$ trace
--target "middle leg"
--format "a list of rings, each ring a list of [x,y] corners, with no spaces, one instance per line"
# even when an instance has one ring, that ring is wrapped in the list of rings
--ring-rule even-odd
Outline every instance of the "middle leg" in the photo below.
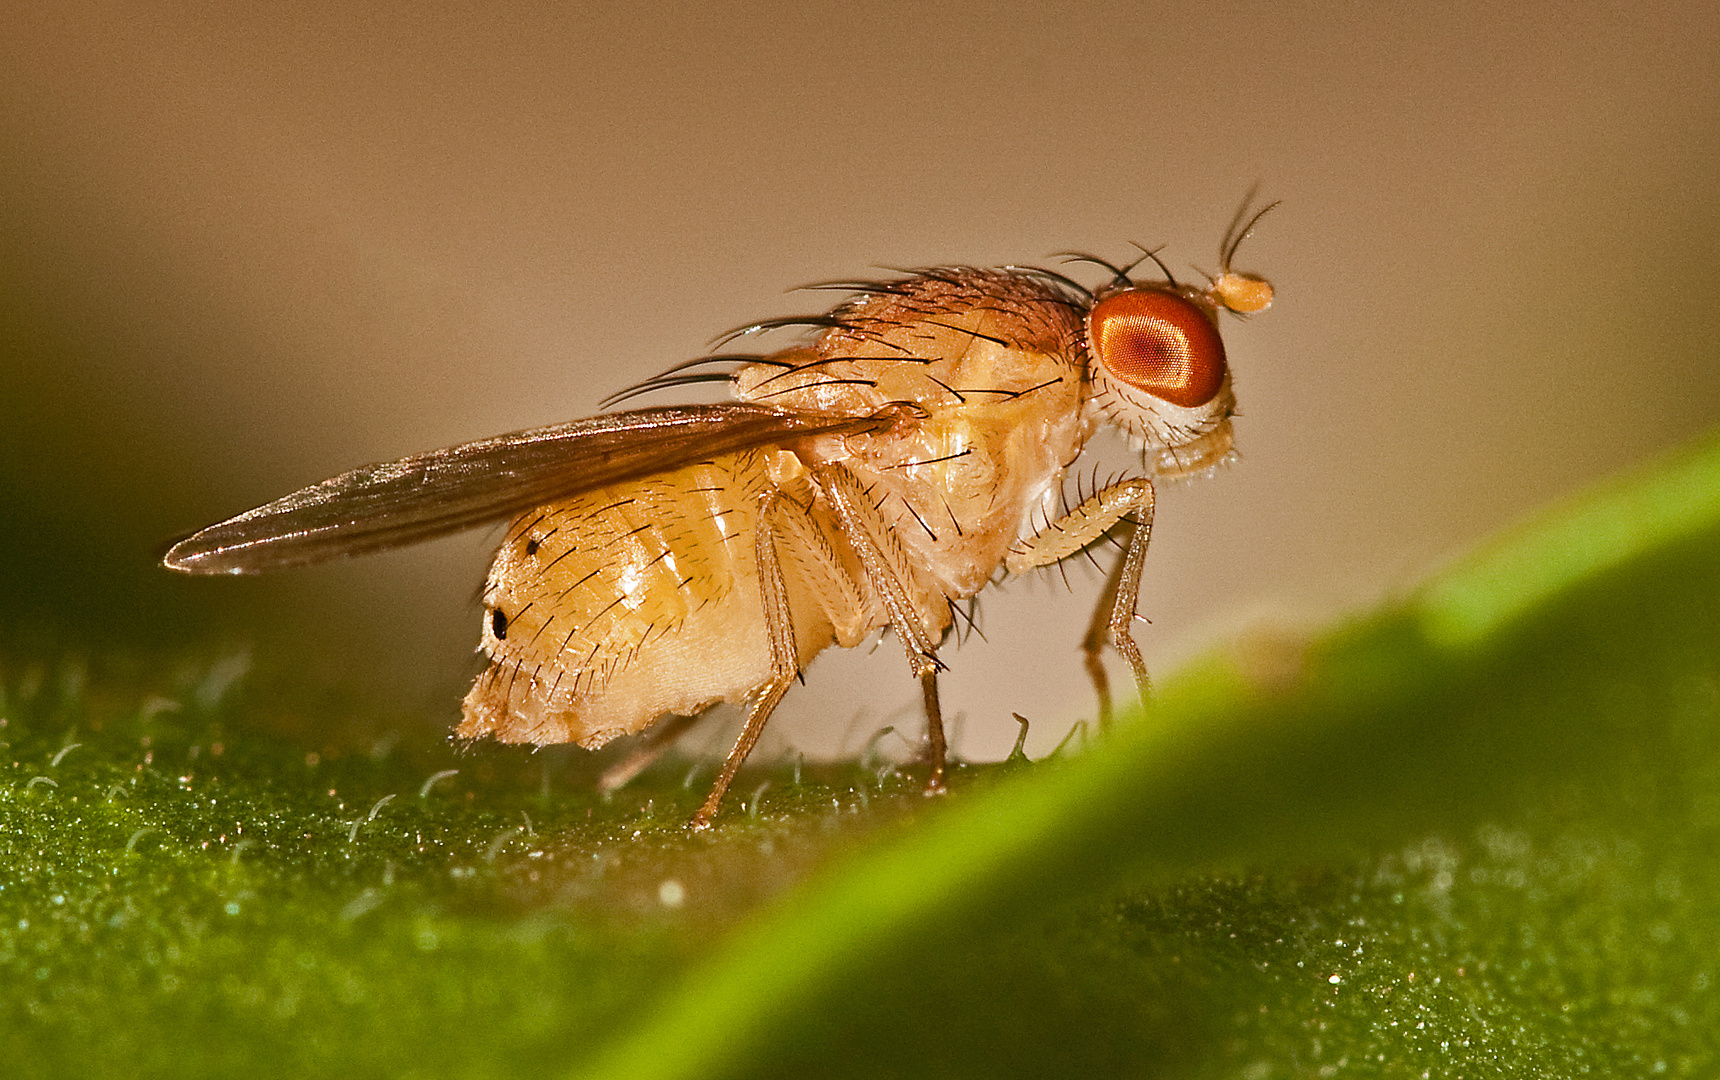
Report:
[[[907,655],[910,669],[920,682],[927,718],[926,758],[930,769],[927,794],[942,793],[945,789],[947,749],[936,685],[936,675],[943,666],[936,656],[936,643],[916,609],[909,587],[914,575],[898,545],[889,541],[886,523],[881,519],[858,476],[838,463],[815,466],[812,473],[837,519],[843,535],[857,556],[865,579],[883,607]]]
[[[770,679],[756,691],[741,733],[726,758],[709,794],[688,825],[695,831],[708,828],[730,784],[755,745],[771,715],[798,673],[793,627],[787,592],[775,543],[776,531],[773,521],[779,497],[774,492],[761,496],[755,538],[756,563],[765,624],[771,653],[772,671]]]

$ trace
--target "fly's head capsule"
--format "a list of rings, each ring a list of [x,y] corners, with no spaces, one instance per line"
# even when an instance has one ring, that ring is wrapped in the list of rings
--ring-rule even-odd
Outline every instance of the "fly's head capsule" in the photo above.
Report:
[[[1088,314],[1087,327],[1091,405],[1101,417],[1140,441],[1153,459],[1158,476],[1198,475],[1224,461],[1232,452],[1231,416],[1236,408],[1224,346],[1217,324],[1217,309],[1225,304],[1215,288],[1204,290],[1169,284],[1127,287],[1099,295]]]
[[[1134,287],[1115,291],[1098,299],[1088,314],[1088,338],[1091,354],[1097,364],[1096,376],[1117,383],[1121,392],[1150,404],[1159,402],[1184,410],[1203,409],[1216,399],[1227,385],[1228,371],[1222,339],[1202,297],[1186,296],[1174,288]]]
[[[1091,389],[1089,408],[1098,418],[1117,426],[1144,445],[1159,476],[1183,476],[1205,472],[1231,456],[1235,401],[1218,320],[1221,309],[1243,317],[1266,309],[1273,300],[1273,288],[1264,278],[1231,270],[1231,260],[1240,244],[1274,203],[1248,217],[1246,201],[1220,245],[1220,269],[1204,289],[1177,283],[1166,269],[1166,282],[1137,285],[1121,272],[1111,288],[1096,293],[1086,319],[1086,349]]]

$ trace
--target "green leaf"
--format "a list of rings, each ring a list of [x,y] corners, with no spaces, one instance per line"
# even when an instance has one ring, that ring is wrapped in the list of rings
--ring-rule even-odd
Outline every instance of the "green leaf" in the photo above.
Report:
[[[702,788],[686,762],[658,768],[607,804],[592,794],[584,758],[483,748],[464,757],[409,745],[352,751],[288,733],[357,719],[263,686],[266,670],[235,691],[219,663],[168,675],[109,662],[7,665],[0,737],[0,980],[15,988],[1,1007],[0,1056],[17,1075],[276,1075],[869,1076],[1706,1076],[1720,1058],[1720,438],[1558,507],[1456,563],[1412,596],[1313,641],[1261,641],[1171,678],[1153,709],[1072,758],[961,770],[951,798],[923,800],[912,777],[871,764],[801,771],[780,763],[743,778],[718,829],[692,836],[679,827]]]

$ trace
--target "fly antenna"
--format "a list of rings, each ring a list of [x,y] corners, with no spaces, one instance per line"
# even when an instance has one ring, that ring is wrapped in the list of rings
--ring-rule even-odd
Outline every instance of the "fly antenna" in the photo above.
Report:
[[[1220,274],[1228,273],[1237,250],[1250,235],[1263,217],[1280,204],[1281,200],[1271,202],[1249,216],[1249,208],[1257,193],[1259,185],[1257,183],[1250,188],[1225,232],[1221,245]]]

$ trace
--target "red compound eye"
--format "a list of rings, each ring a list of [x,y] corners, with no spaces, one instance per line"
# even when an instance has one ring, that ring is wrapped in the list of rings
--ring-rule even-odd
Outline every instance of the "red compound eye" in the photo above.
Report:
[[[1096,302],[1089,315],[1089,341],[1095,356],[1107,372],[1133,387],[1153,395],[1173,405],[1189,408],[1205,405],[1217,395],[1224,383],[1226,364],[1223,342],[1213,322],[1199,306],[1179,294],[1160,289],[1140,288],[1118,292]]]

